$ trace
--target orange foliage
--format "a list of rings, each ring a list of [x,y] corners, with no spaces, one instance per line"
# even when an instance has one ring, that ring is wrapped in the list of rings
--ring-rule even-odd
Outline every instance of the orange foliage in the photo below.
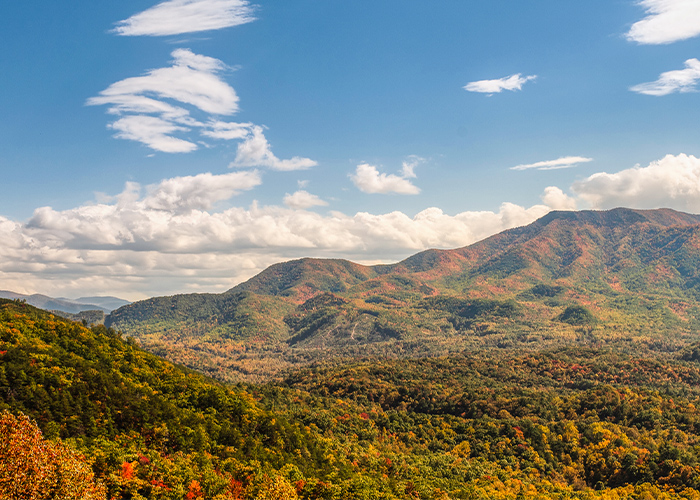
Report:
[[[38,426],[25,415],[17,417],[4,410],[0,415],[0,491],[2,500],[22,500],[26,499],[39,500],[54,498],[65,500],[90,500],[105,499],[106,493],[104,486],[93,481],[93,474],[89,466],[77,455],[60,442],[52,442],[44,439]]]
[[[192,480],[189,486],[188,491],[185,497],[188,500],[192,500],[196,498],[203,498],[204,494],[201,488],[200,482],[196,480]]]
[[[121,467],[120,476],[121,474],[122,479],[127,480],[131,480],[134,476],[134,469],[132,464],[128,462],[124,462]]]

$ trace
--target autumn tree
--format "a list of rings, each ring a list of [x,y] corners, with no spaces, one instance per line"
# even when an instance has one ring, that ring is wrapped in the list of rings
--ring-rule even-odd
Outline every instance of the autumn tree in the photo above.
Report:
[[[90,467],[75,453],[60,442],[54,442],[44,439],[38,426],[25,415],[15,416],[4,410],[0,415],[0,500],[38,500],[59,498],[63,500],[94,500],[106,498],[106,491],[103,485],[95,482]]]

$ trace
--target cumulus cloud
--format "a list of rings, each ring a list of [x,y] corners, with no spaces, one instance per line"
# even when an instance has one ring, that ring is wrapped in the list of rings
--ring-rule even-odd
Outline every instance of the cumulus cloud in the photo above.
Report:
[[[276,262],[306,256],[348,258],[356,261],[391,262],[431,247],[450,248],[464,246],[502,230],[531,222],[549,211],[551,207],[540,205],[527,208],[505,202],[498,211],[465,212],[450,216],[438,208],[428,208],[413,216],[398,211],[381,214],[362,212],[349,215],[338,212],[319,214],[305,209],[323,202],[312,194],[296,192],[286,198],[287,206],[222,207],[216,203],[260,184],[259,173],[238,171],[223,175],[205,174],[173,178],[145,187],[133,182],[128,183],[122,192],[114,196],[101,195],[97,200],[64,211],[42,206],[24,223],[0,217],[0,277],[5,287],[21,292],[40,292],[58,295],[77,293],[111,293],[134,299],[146,296],[191,291],[225,290]]]
[[[237,154],[235,159],[230,165],[230,167],[265,167],[273,170],[284,171],[304,170],[317,165],[317,162],[308,158],[296,157],[289,159],[279,159],[272,153],[271,148],[263,132],[263,128],[259,126],[251,126],[248,131],[245,140],[238,145]]]
[[[581,163],[591,162],[594,159],[578,156],[569,156],[565,157],[561,157],[555,160],[542,161],[530,164],[522,164],[509,168],[512,170],[526,170],[530,169],[545,170],[550,170],[570,168],[574,167]]]
[[[683,93],[696,91],[698,82],[700,82],[700,60],[693,58],[685,61],[685,69],[665,72],[661,74],[658,80],[633,86],[630,90],[638,93],[655,96],[664,96],[676,92]]]
[[[700,35],[700,4],[694,0],[641,0],[637,3],[645,9],[647,17],[633,24],[627,35],[628,40],[643,44],[666,44],[695,37]]]
[[[521,73],[516,74],[498,79],[490,80],[483,80],[471,82],[463,87],[466,91],[491,94],[499,93],[505,90],[513,91],[517,90],[521,90],[523,85],[529,81],[536,79],[537,75],[532,75],[523,77]]]
[[[377,193],[385,194],[390,193],[411,195],[420,193],[420,189],[411,183],[407,177],[415,177],[412,165],[404,163],[402,175],[380,173],[375,166],[365,163],[357,166],[355,173],[350,177],[355,186],[363,192],[376,194]]]
[[[544,204],[554,210],[577,210],[577,201],[563,192],[560,188],[554,186],[550,186],[545,189],[541,199]]]
[[[152,209],[170,211],[191,210],[209,210],[217,202],[227,200],[243,191],[251,190],[262,183],[261,177],[257,171],[244,171],[220,175],[216,175],[209,173],[204,173],[193,176],[177,177],[164,180],[160,183],[147,188],[148,195],[143,201],[145,207]]]
[[[326,206],[329,204],[317,196],[310,193],[304,190],[299,190],[292,194],[286,194],[284,198],[284,204],[289,207],[295,209],[307,209],[316,206]]]
[[[670,155],[648,165],[612,173],[600,172],[573,184],[571,197],[553,185],[543,191],[542,204],[526,207],[504,202],[498,211],[467,211],[452,215],[432,206],[412,216],[398,211],[376,214],[365,212],[346,214],[333,211],[322,215],[305,209],[304,196],[294,193],[288,206],[273,206],[223,207],[220,202],[260,184],[260,173],[253,171],[237,171],[222,175],[206,174],[173,178],[145,187],[131,181],[117,196],[101,195],[97,201],[65,210],[42,207],[25,223],[0,217],[0,279],[5,288],[24,293],[39,292],[58,295],[111,293],[135,300],[146,296],[198,291],[222,291],[254,275],[272,263],[307,256],[351,259],[360,262],[393,262],[428,248],[455,248],[465,246],[506,229],[530,223],[551,210],[571,210],[582,203],[598,209],[626,206],[637,208],[665,207],[700,213],[700,159],[682,154]],[[307,209],[314,196],[305,197]]]
[[[170,0],[158,4],[125,20],[119,22],[114,30],[116,34],[124,36],[163,36],[222,29],[251,22],[255,19],[253,9],[247,1],[243,0]]]
[[[620,206],[636,208],[652,208],[665,207],[696,213],[700,213],[700,159],[690,155],[680,154],[676,156],[669,155],[644,167],[638,166],[615,173],[599,172],[573,184],[572,191],[580,198],[595,208],[605,209]]]

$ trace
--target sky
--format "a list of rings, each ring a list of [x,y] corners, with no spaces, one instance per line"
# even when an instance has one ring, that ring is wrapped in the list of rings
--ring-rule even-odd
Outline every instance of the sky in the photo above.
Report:
[[[0,193],[0,289],[57,296],[113,295],[132,300],[179,293],[224,291],[277,262],[303,257],[342,258],[365,264],[395,262],[428,248],[460,248],[506,229],[530,223],[552,210],[666,207],[700,214],[700,0],[552,0],[468,2],[293,0],[129,0],[114,2],[33,0],[0,4]]]

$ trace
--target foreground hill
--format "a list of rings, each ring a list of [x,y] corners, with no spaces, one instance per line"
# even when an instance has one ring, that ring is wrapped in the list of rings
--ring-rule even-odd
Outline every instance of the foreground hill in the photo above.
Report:
[[[596,500],[621,499],[694,500],[700,498],[700,387],[699,345],[690,346],[673,359],[643,358],[590,349],[521,353],[502,351],[413,360],[373,360],[343,365],[321,363],[290,374],[280,383],[226,387],[148,354],[104,327],[87,328],[18,302],[0,302],[0,498],[277,500],[352,499],[386,500],[515,499],[527,498]]]
[[[666,210],[617,209],[608,211],[554,212],[527,226],[509,230],[465,248],[453,250],[427,250],[394,265],[364,266],[341,260],[303,259],[275,265],[223,294],[195,294],[155,298],[122,307],[108,316],[106,324],[138,339],[145,348],[225,380],[261,380],[285,368],[318,359],[375,355],[394,357],[435,355],[471,349],[526,349],[572,345],[593,347],[612,346],[625,352],[676,351],[696,340],[700,322],[700,216]]]

